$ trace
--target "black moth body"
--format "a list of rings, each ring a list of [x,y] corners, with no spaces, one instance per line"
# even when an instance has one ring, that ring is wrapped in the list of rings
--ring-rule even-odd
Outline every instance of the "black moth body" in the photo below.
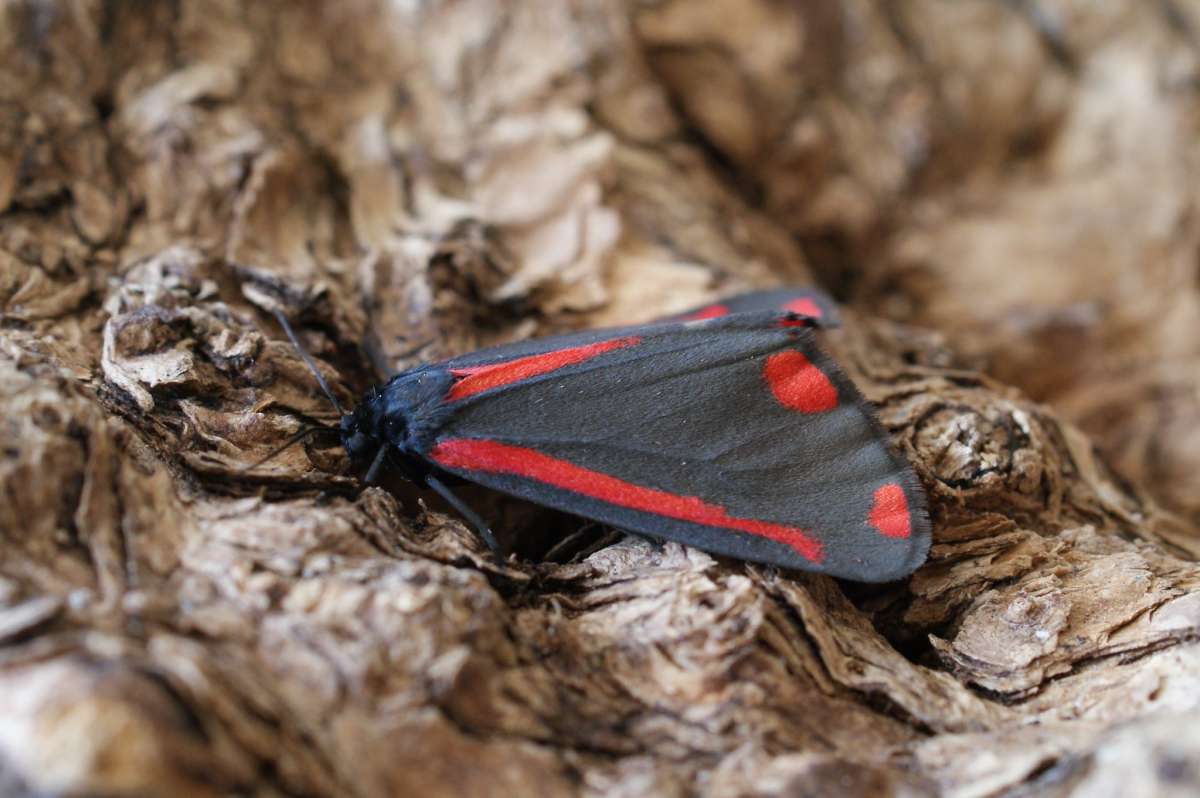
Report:
[[[343,444],[353,461],[371,461],[368,483],[385,461],[446,496],[495,548],[487,526],[444,487],[446,474],[630,531],[685,543],[716,554],[872,583],[906,577],[924,561],[931,538],[924,495],[908,463],[892,450],[868,403],[817,343],[810,326],[837,324],[833,303],[816,292],[794,290],[746,294],[655,324],[591,331],[495,347],[405,371],[369,393],[340,423]],[[792,311],[757,310],[790,306]]]

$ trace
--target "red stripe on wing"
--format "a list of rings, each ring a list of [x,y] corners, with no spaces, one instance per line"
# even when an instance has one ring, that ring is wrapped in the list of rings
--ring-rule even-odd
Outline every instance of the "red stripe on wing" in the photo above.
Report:
[[[451,387],[446,397],[447,401],[454,401],[501,386],[516,383],[526,379],[585,361],[607,352],[636,345],[642,340],[637,337],[626,337],[547,352],[499,363],[451,369],[451,374],[459,378]]]
[[[625,508],[698,524],[741,531],[767,538],[788,546],[812,563],[820,563],[823,558],[822,545],[802,529],[769,522],[733,517],[722,507],[692,496],[683,496],[641,486],[552,457],[533,449],[483,440],[457,438],[440,441],[428,455],[444,468],[515,475]]]

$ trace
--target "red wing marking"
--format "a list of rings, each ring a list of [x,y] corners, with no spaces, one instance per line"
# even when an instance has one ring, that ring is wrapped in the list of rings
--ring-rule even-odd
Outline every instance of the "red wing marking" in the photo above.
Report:
[[[729,313],[729,308],[722,304],[713,304],[700,309],[680,317],[680,320],[685,320],[689,321],[709,319],[725,316]]]
[[[831,410],[837,406],[838,400],[836,388],[825,374],[808,360],[800,351],[788,350],[769,356],[764,365],[763,374],[776,400],[785,407],[804,413],[816,413]]]
[[[459,378],[451,387],[446,397],[447,401],[454,401],[501,386],[511,384],[568,366],[580,363],[607,352],[636,345],[642,340],[637,337],[626,337],[552,351],[499,363],[451,369],[451,374]]]
[[[769,522],[732,517],[722,507],[693,496],[683,496],[641,486],[552,457],[533,449],[484,440],[458,438],[440,441],[428,455],[445,468],[515,475],[625,508],[698,524],[741,531],[767,538],[788,546],[811,562],[821,563],[823,556],[821,543],[802,529]]]
[[[823,312],[819,305],[810,297],[802,297],[790,301],[783,305],[781,309],[787,311],[793,312],[807,316],[811,318],[819,319],[823,317]]]
[[[868,516],[868,523],[882,535],[891,538],[908,538],[912,532],[907,501],[901,486],[895,483],[889,483],[880,487],[874,492],[873,504]]]

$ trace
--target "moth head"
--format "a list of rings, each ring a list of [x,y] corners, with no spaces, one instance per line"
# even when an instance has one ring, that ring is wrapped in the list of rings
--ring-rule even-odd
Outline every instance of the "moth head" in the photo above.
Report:
[[[381,445],[370,433],[371,426],[364,412],[365,408],[362,404],[353,411],[342,415],[339,422],[339,430],[342,444],[351,460],[356,462],[368,459],[374,455]]]

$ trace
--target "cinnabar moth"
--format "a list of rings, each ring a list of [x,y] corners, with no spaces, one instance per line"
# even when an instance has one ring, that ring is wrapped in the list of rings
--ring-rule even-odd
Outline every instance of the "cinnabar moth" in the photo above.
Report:
[[[905,577],[923,563],[931,540],[924,494],[909,464],[894,452],[866,400],[818,344],[810,327],[838,321],[832,302],[815,292],[790,290],[743,295],[655,324],[598,330],[503,345],[405,371],[372,390],[340,422],[341,441],[353,462],[372,461],[365,480],[371,481],[385,461],[400,467],[409,478],[436,490],[467,518],[495,551],[496,543],[485,523],[445,487],[447,474],[636,533],[679,541],[716,554],[872,583]],[[790,304],[809,313],[770,310]]]

